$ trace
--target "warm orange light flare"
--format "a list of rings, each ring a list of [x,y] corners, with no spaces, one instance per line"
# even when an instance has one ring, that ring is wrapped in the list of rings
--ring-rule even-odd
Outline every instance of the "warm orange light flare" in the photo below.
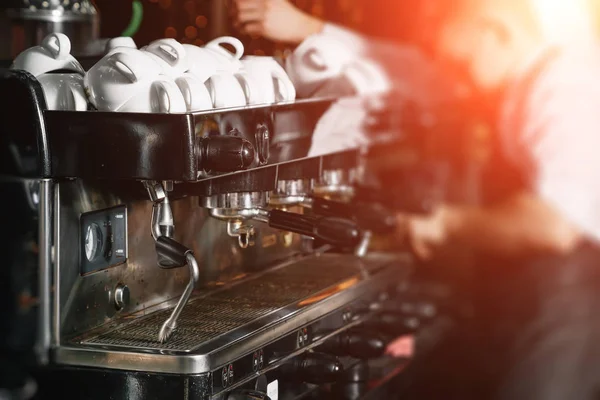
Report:
[[[337,293],[347,289],[355,285],[360,282],[360,278],[356,277],[344,281],[333,287],[329,289],[314,296],[312,296],[304,300],[299,303],[300,306],[305,306],[313,304],[323,300]]]

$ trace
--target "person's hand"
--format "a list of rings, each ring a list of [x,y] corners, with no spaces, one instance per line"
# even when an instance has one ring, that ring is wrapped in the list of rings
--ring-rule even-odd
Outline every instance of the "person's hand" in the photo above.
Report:
[[[431,214],[423,215],[400,214],[396,216],[397,228],[397,235],[401,243],[405,243],[409,244],[416,256],[423,260],[429,260],[433,258],[438,250],[446,246],[450,245],[451,233],[458,222],[459,217],[457,210],[450,206],[441,205],[437,207]]]
[[[415,350],[415,339],[413,335],[406,335],[397,338],[390,342],[386,348],[385,354],[391,356],[395,358],[413,358]]]
[[[288,0],[234,0],[234,10],[235,26],[241,33],[260,36],[273,41],[298,44],[311,35],[320,32],[323,28],[323,21],[303,12],[290,3]]]

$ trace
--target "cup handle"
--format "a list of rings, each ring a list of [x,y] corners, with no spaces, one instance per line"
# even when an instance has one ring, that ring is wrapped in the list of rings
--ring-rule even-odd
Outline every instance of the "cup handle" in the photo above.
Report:
[[[174,81],[164,79],[160,79],[152,83],[152,90],[153,94],[152,103],[152,112],[165,113],[186,112],[186,107],[183,98],[179,88]]]
[[[73,106],[72,110],[79,111],[83,111],[87,110],[88,104],[85,95],[81,86],[69,86],[69,99]]]
[[[241,59],[244,53],[244,46],[242,42],[238,39],[234,37],[230,36],[223,36],[212,40],[205,45],[207,47],[214,47],[226,49],[222,47],[222,44],[228,44],[235,48],[235,52],[234,56],[237,60]]]
[[[69,38],[65,34],[59,33],[51,33],[44,38],[41,44],[41,46],[47,50],[52,54],[55,59],[60,59],[64,58],[70,54],[71,48],[71,44]]]
[[[147,69],[147,65],[139,60],[138,58],[128,53],[123,52],[119,52],[112,55],[107,59],[107,62],[128,79],[132,83],[134,83],[141,79],[144,75],[144,71]]]
[[[247,100],[246,103],[251,105],[252,101],[252,91],[251,86],[248,81],[248,77],[246,74],[242,73],[238,73],[234,75],[240,84],[244,92],[244,94]]]
[[[283,95],[283,101],[291,101],[295,100],[296,96],[296,92],[295,88],[293,84],[288,76],[282,68],[274,68],[272,74],[273,78],[278,82],[278,88],[281,88]]]
[[[153,90],[155,97],[153,103],[152,112],[167,113],[170,111],[171,107],[170,97],[168,88],[163,81],[158,81],[153,84]]]
[[[191,111],[191,107],[193,102],[193,95],[190,83],[190,78],[185,76],[176,79],[175,82],[177,85],[184,98],[186,105],[188,111]]]
[[[314,67],[320,70],[324,70],[328,68],[325,62],[317,49],[311,49],[306,53],[306,57],[308,60],[312,65],[312,67]]]
[[[210,97],[212,101],[213,107],[216,107],[216,91],[213,79],[213,77],[211,77],[206,80],[204,84],[208,91]]]
[[[63,100],[62,109],[66,110],[81,111],[85,110],[87,107],[86,103],[85,108],[82,106],[82,102],[80,101],[80,97],[75,88],[70,86],[65,86],[63,91],[61,94]]]
[[[175,41],[165,43],[160,43],[156,45],[150,45],[144,50],[154,54],[162,59],[170,65],[170,66],[175,67],[184,59],[186,54],[185,49],[181,44]]]

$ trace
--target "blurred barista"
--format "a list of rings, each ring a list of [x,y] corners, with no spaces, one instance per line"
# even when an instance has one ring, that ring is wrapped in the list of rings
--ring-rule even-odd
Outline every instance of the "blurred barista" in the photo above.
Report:
[[[529,0],[462,0],[456,2],[440,37],[439,50],[447,58],[462,63],[482,92],[504,90],[504,100],[498,123],[503,155],[510,166],[519,172],[520,178],[502,200],[486,207],[440,206],[431,216],[398,215],[399,238],[411,244],[414,252],[424,260],[434,259],[447,246],[474,249],[484,257],[477,269],[480,287],[478,325],[474,332],[463,331],[456,334],[453,355],[446,359],[437,377],[443,376],[444,398],[528,399],[597,399],[600,376],[594,369],[600,362],[600,322],[596,314],[600,307],[600,249],[600,167],[596,150],[600,144],[600,49],[593,41],[583,40],[553,45],[546,40]],[[432,392],[431,376],[423,378],[413,398],[439,398],[440,392]],[[471,354],[470,364],[464,360]]]

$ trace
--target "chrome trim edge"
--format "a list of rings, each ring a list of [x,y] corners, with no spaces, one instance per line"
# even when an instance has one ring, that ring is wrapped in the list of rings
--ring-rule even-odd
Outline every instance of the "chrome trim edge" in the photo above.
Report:
[[[60,268],[58,267],[60,264],[60,223],[60,184],[57,184],[54,189],[54,228],[53,232],[54,236],[54,267],[52,273],[54,281],[54,295],[52,299],[53,314],[52,317],[52,347],[60,346]]]
[[[49,350],[51,346],[51,307],[52,239],[53,228],[52,224],[53,204],[53,180],[43,179],[40,182],[39,218],[39,270],[38,295],[39,299],[38,334],[36,346],[36,353],[38,358],[38,362],[44,365],[49,364]]]

